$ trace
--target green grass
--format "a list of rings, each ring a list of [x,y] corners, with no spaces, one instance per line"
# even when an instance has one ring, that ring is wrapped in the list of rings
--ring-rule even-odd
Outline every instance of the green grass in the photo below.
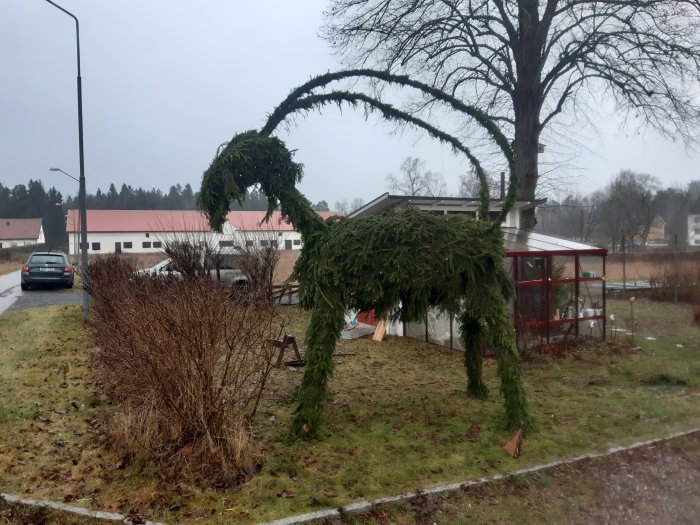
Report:
[[[0,275],[8,274],[20,270],[23,264],[18,262],[4,261],[0,261]]]
[[[700,425],[700,329],[693,325],[689,307],[639,302],[634,307],[640,332],[633,341],[642,348],[602,345],[576,349],[562,358],[537,356],[524,363],[525,386],[538,429],[524,440],[523,455],[516,460],[507,456],[500,445],[511,436],[501,430],[503,413],[495,361],[486,360],[484,370],[491,397],[483,402],[465,397],[466,380],[461,353],[408,339],[390,338],[379,344],[368,340],[340,341],[337,352],[355,354],[336,358],[336,371],[323,412],[323,438],[317,441],[287,444],[286,435],[294,406],[293,393],[303,373],[285,370],[274,372],[267,397],[259,410],[256,427],[262,470],[240,488],[216,489],[163,481],[151,466],[134,461],[119,469],[121,454],[98,419],[108,423],[110,407],[98,393],[89,373],[89,341],[80,324],[80,307],[67,306],[0,315],[0,393],[4,400],[0,418],[0,487],[2,491],[76,502],[96,509],[139,512],[152,519],[174,522],[206,517],[205,523],[249,523],[438,484],[485,476],[588,451],[594,451]],[[309,316],[289,308],[290,329],[301,341]],[[610,302],[608,310],[617,314],[619,325],[630,312],[627,302]]]
[[[637,515],[644,514],[653,522],[659,515],[659,511],[648,513],[654,502],[648,502],[633,494],[626,494],[623,501],[619,499],[619,486],[611,487],[610,483],[619,484],[620,471],[634,474],[623,474],[623,478],[635,478],[634,483],[652,486],[667,481],[656,497],[663,500],[666,496],[664,490],[676,491],[683,475],[674,479],[673,486],[669,488],[667,476],[673,472],[660,458],[674,457],[675,461],[685,463],[689,471],[700,459],[700,438],[696,435],[679,438],[625,454],[593,459],[549,469],[458,491],[429,496],[422,496],[395,504],[381,506],[359,515],[346,516],[334,522],[338,524],[357,525],[448,523],[452,525],[491,524],[543,524],[616,522],[622,504],[628,513],[632,507]],[[670,507],[685,517],[700,507],[692,490],[678,491],[670,496],[679,500]],[[685,522],[681,516],[667,516],[667,522]],[[680,513],[676,507],[678,504],[683,507]]]

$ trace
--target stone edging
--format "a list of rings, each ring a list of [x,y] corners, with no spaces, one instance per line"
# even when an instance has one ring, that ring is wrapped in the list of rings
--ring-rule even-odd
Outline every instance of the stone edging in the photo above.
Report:
[[[325,518],[338,517],[342,515],[369,511],[375,506],[407,500],[419,495],[445,493],[483,485],[491,482],[525,475],[563,465],[573,464],[582,460],[599,458],[700,432],[700,427],[689,430],[674,433],[660,438],[637,442],[627,446],[615,447],[610,448],[603,452],[580,455],[561,460],[478,479],[430,487],[425,489],[369,500],[358,501],[341,507],[316,511],[262,523],[257,525],[295,525]],[[85,508],[48,500],[40,500],[24,498],[10,494],[0,493],[0,498],[10,503],[16,503],[33,507],[46,508],[76,514],[82,516],[131,524],[131,519],[127,516],[117,513],[90,510]],[[165,525],[165,523],[146,521],[142,525]]]
[[[260,525],[293,525],[305,523],[319,519],[337,517],[347,514],[366,512],[376,506],[408,500],[419,495],[446,493],[486,484],[490,482],[516,477],[537,472],[559,466],[573,464],[583,460],[599,458],[668,440],[700,432],[700,428],[674,433],[663,437],[634,443],[630,445],[610,448],[603,452],[586,454],[576,456],[548,463],[482,478],[444,485],[430,487],[425,489],[369,500],[358,501],[347,505],[332,509],[326,509],[257,524]]]
[[[46,508],[75,514],[86,517],[121,522],[128,524],[134,523],[129,517],[118,513],[90,510],[85,508],[58,502],[47,500],[40,500],[23,498],[18,496],[2,493],[0,493],[0,498],[11,503],[16,503],[32,507]],[[140,523],[147,525],[164,525],[166,524],[155,522],[145,521]]]

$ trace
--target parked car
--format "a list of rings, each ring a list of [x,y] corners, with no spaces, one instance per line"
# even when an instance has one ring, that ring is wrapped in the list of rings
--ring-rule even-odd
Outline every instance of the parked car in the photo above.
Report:
[[[28,290],[31,286],[44,285],[58,285],[67,288],[73,287],[74,283],[74,269],[65,253],[61,252],[33,252],[21,269],[21,290]]]
[[[135,272],[138,275],[145,275],[155,276],[162,275],[172,275],[180,278],[180,273],[173,270],[172,267],[172,262],[169,258],[163,260],[151,267],[147,268],[140,269]]]
[[[209,274],[212,279],[240,284],[245,283],[247,279],[240,269],[235,266],[234,261],[224,257],[218,271],[215,269],[210,270]],[[174,269],[174,265],[171,259],[168,258],[151,267],[142,269],[136,271],[136,275],[153,276],[170,276],[179,278],[182,276],[180,272]]]

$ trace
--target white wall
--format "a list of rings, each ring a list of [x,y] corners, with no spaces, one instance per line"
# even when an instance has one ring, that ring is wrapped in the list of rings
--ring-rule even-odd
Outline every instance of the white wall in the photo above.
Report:
[[[700,246],[700,215],[688,215],[688,246]]]
[[[121,244],[121,253],[155,253],[162,252],[162,248],[168,240],[178,239],[187,240],[204,240],[217,248],[222,241],[226,244],[242,245],[247,241],[252,241],[257,248],[267,242],[276,241],[279,249],[284,250],[287,245],[286,241],[290,241],[292,250],[301,250],[301,234],[294,231],[285,231],[281,232],[268,230],[253,232],[234,231],[229,225],[225,225],[223,234],[208,232],[88,232],[88,254],[104,254],[115,253],[117,243]],[[69,233],[69,255],[75,255],[79,254],[80,234],[76,233]],[[221,246],[222,251],[230,251],[233,247]],[[124,243],[131,243],[131,247],[127,248]],[[99,249],[97,249],[95,243],[99,243]],[[144,243],[151,245],[144,247]],[[153,245],[160,242],[160,246]]]
[[[17,239],[4,239],[0,240],[0,248],[7,248],[21,246],[26,246],[35,245],[39,243],[44,243],[43,234],[42,235],[38,243],[37,240]]]
[[[121,253],[153,253],[162,252],[162,247],[165,241],[169,239],[180,238],[185,239],[190,238],[194,235],[198,238],[202,236],[213,236],[214,234],[195,233],[189,232],[170,232],[166,234],[162,232],[118,232],[114,233],[106,232],[88,232],[87,236],[88,246],[88,254],[102,254],[115,253],[117,243],[121,244]],[[80,233],[69,233],[69,255],[77,255],[79,251]],[[131,247],[126,247],[125,243],[131,243]],[[154,246],[154,243],[160,243],[160,246]]]
[[[40,226],[39,236],[36,240],[32,239],[0,239],[0,248],[7,248],[21,246],[28,246],[45,243],[45,239],[43,230],[43,226]]]

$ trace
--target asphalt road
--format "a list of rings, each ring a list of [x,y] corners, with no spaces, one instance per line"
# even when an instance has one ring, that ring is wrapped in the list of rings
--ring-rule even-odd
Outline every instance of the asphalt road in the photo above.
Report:
[[[20,287],[20,270],[12,273],[0,276],[0,314],[6,311],[18,310],[62,304],[81,304],[81,290],[77,288],[72,289],[56,288],[30,289],[32,290],[22,291]]]

